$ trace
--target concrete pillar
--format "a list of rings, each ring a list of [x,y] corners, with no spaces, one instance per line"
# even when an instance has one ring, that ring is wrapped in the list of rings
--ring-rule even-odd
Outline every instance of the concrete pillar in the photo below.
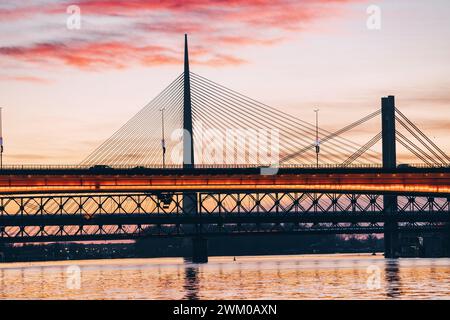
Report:
[[[395,121],[395,100],[394,96],[382,97],[382,110],[381,114],[382,118],[382,145],[383,169],[389,170],[396,169],[397,164],[396,157],[396,144]],[[395,216],[397,213],[397,196],[393,195],[385,195],[383,198],[384,211],[386,218],[384,225],[384,233],[385,255],[386,258],[396,258],[398,255],[398,246],[399,242],[398,235],[398,224],[395,220]]]
[[[382,97],[382,113],[381,111],[382,119],[382,149],[383,165],[383,169],[396,169],[396,145],[395,122],[395,100],[394,96]]]
[[[192,262],[197,263],[207,263],[208,261],[208,241],[206,238],[199,236],[195,236],[197,237],[192,238]]]
[[[446,225],[443,232],[444,232],[443,241],[443,255],[446,257],[450,257],[450,223],[446,223]]]
[[[5,262],[6,250],[6,245],[4,243],[0,243],[0,263],[3,262]]]
[[[383,200],[384,204],[384,211],[386,218],[384,225],[384,234],[385,258],[397,258],[399,254],[399,243],[398,224],[394,219],[397,212],[397,196],[385,195]]]

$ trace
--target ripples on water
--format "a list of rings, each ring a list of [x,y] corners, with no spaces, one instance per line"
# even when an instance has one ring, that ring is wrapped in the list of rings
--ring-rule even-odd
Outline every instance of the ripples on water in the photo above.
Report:
[[[386,260],[381,256],[359,255],[306,255],[304,256],[263,256],[237,257],[237,261],[233,261],[233,257],[211,257],[209,263],[200,265],[191,264],[177,258],[76,261],[24,263],[8,263],[0,264],[0,298],[17,299],[189,299],[387,299],[391,298],[450,299],[450,259],[410,259]],[[66,268],[75,264],[81,268],[81,284],[79,289],[68,289],[67,284],[69,275]],[[368,288],[368,279],[380,279]],[[369,278],[372,274],[376,278]]]

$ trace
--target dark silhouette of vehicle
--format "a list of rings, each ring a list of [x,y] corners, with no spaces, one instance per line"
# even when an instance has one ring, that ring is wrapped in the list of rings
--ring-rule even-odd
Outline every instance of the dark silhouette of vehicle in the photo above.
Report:
[[[113,168],[107,165],[95,165],[89,168],[90,171],[97,171],[95,172],[100,171],[98,172],[106,171],[110,171],[114,170]]]
[[[143,166],[138,166],[131,168],[132,171],[143,172],[147,170],[149,168],[147,168]]]

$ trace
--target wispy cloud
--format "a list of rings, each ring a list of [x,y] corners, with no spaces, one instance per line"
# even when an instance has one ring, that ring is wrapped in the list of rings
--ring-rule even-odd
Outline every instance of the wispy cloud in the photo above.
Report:
[[[96,42],[74,41],[69,44],[60,42],[51,43],[39,43],[21,47],[4,47],[0,48],[0,54],[23,61],[40,63],[44,62],[53,63],[60,63],[82,69],[103,68],[123,68],[128,65],[134,63],[139,63],[147,65],[159,64],[170,64],[178,62],[175,54],[168,49],[163,47],[154,45],[138,46],[121,42]]]
[[[365,2],[361,0],[274,0],[270,1],[256,0],[245,1],[239,0],[220,1],[200,0],[181,1],[181,0],[155,1],[132,0],[128,1],[92,0],[65,1],[61,2],[36,0],[18,5],[11,1],[0,7],[0,21],[6,24],[21,24],[25,18],[42,21],[42,30],[47,30],[49,38],[45,41],[33,42],[27,36],[22,43],[12,45],[0,44],[0,55],[8,58],[14,63],[31,63],[39,65],[66,66],[87,70],[121,69],[136,65],[153,66],[179,63],[181,55],[180,38],[183,33],[189,33],[195,35],[197,45],[192,46],[192,57],[199,63],[213,67],[246,64],[246,59],[228,49],[235,46],[270,46],[284,40],[293,32],[304,31],[306,26],[312,22],[340,12],[348,3]],[[82,30],[66,30],[64,25],[54,25],[55,18],[63,24],[67,15],[66,10],[68,5],[77,5],[81,8],[82,20]],[[208,43],[201,47],[200,43]]]
[[[30,82],[30,83],[39,84],[47,84],[51,83],[51,80],[34,76],[24,75],[14,75],[16,76],[1,75],[0,78],[0,80],[11,81]]]

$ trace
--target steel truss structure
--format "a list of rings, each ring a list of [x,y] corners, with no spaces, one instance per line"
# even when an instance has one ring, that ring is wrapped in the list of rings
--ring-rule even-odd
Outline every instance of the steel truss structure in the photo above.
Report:
[[[250,191],[227,191],[212,192],[171,193],[151,192],[129,194],[113,193],[30,195],[9,195],[0,197],[0,243],[101,240],[123,240],[149,237],[194,236],[201,234],[205,236],[225,235],[306,233],[313,234],[360,234],[383,233],[385,221],[398,222],[398,232],[421,232],[436,231],[448,228],[450,220],[450,197],[435,197],[415,194],[398,196],[398,206],[395,214],[390,214],[383,210],[383,194],[337,193]],[[196,212],[184,212],[182,203],[189,199],[198,206]]]

